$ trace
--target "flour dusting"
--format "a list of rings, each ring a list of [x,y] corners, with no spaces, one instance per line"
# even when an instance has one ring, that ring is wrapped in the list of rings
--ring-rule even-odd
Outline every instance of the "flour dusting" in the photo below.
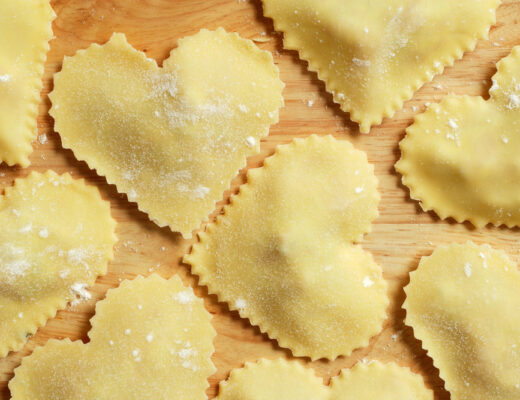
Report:
[[[71,291],[74,297],[74,298],[71,303],[72,306],[75,306],[79,304],[84,301],[90,300],[92,296],[91,295],[89,291],[87,289],[88,285],[85,283],[76,282],[78,283],[74,283],[71,287]]]

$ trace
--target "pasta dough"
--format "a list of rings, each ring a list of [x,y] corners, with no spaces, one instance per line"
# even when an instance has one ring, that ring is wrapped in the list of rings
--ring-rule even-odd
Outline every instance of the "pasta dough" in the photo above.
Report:
[[[294,400],[327,400],[327,389],[319,378],[315,376],[312,370],[304,367],[296,361],[287,361],[280,359],[272,361],[263,359],[256,363],[247,363],[243,368],[232,370],[229,379],[220,383],[218,395],[215,400],[271,400],[275,399]]]
[[[84,181],[74,180],[67,173],[60,176],[49,170],[46,174],[32,173],[25,179],[17,179],[14,186],[6,188],[4,195],[0,197],[0,357],[5,356],[10,350],[20,350],[31,335],[60,309],[64,308],[68,302],[76,300],[77,296],[90,297],[86,287],[91,286],[97,277],[106,273],[108,261],[113,258],[113,245],[115,241],[115,221],[110,217],[110,204],[102,200],[96,188],[85,185]]]
[[[284,85],[270,53],[259,50],[252,42],[220,29],[214,31],[202,30],[196,35],[182,39],[161,68],[152,60],[129,45],[123,34],[115,34],[108,43],[102,46],[95,44],[64,61],[62,72],[55,75],[55,86],[50,96],[52,103],[51,114],[55,120],[55,128],[61,135],[64,146],[72,149],[78,159],[84,160],[128,196],[160,226],[168,225],[188,238],[213,209],[232,179],[245,164],[247,157],[258,152],[260,139],[268,134],[269,126],[278,120],[278,110],[283,104],[281,93]]]
[[[423,210],[434,210],[442,219],[452,217],[459,222],[467,220],[477,227],[482,227],[488,223],[511,227],[520,225],[520,165],[518,158],[520,147],[520,47],[516,47],[511,54],[497,64],[498,71],[493,78],[493,86],[490,91],[491,97],[486,102],[482,97],[448,96],[439,104],[432,104],[425,113],[417,116],[413,125],[408,128],[406,136],[400,143],[402,155],[395,167],[403,175],[402,182],[409,187],[411,197],[420,201]]]
[[[501,0],[363,0],[263,0],[265,16],[273,18],[276,29],[284,33],[284,44],[286,48],[298,50],[301,57],[309,62],[309,69],[317,72],[343,110],[350,113],[350,119],[359,123],[361,132],[368,133],[372,125],[380,124],[383,117],[391,117],[417,89],[462,56],[464,51],[473,50],[478,39],[486,38],[490,27],[495,21],[495,11]]]
[[[220,390],[216,400],[270,400],[274,399],[295,400],[433,400],[433,392],[425,388],[421,377],[410,372],[410,370],[393,364],[383,364],[376,361],[368,364],[358,364],[350,370],[344,369],[339,376],[332,379],[330,387],[324,386],[319,378],[314,375],[311,369],[307,369],[297,362],[279,359],[275,361],[261,360],[256,364],[247,363],[244,368],[232,371],[228,380],[220,383]]]
[[[400,367],[393,363],[383,364],[377,361],[372,361],[366,364],[364,363],[358,363],[351,369],[343,369],[338,377],[333,378],[330,385],[331,393],[328,400],[433,400],[433,392],[425,387],[423,380],[419,375],[413,373],[407,368]]]
[[[36,348],[32,355],[23,359],[20,367],[15,370],[15,376],[9,384],[13,400],[95,400],[99,399],[124,400],[199,400],[206,399],[207,378],[216,371],[210,357],[214,350],[212,342],[215,332],[210,322],[211,316],[204,308],[203,301],[195,296],[191,288],[185,288],[177,275],[167,281],[153,274],[147,278],[138,277],[132,281],[124,281],[119,288],[109,291],[106,299],[96,305],[96,315],[91,319],[90,343],[51,340],[43,347]]]
[[[28,166],[30,162],[28,157],[32,151],[31,142],[36,138],[37,130],[36,120],[44,70],[44,64],[52,35],[52,22],[55,18],[55,14],[50,5],[49,0],[0,0],[0,156],[0,163],[5,162],[9,165],[19,164],[24,167]]]
[[[372,255],[353,243],[370,230],[370,223],[377,215],[377,207],[380,197],[377,191],[377,179],[363,152],[355,150],[348,141],[337,141],[330,136],[322,138],[312,136],[305,140],[296,140],[291,144],[278,147],[275,155],[265,161],[264,167],[248,171],[248,183],[241,187],[239,195],[232,197],[230,206],[225,208],[225,215],[207,227],[207,231],[199,235],[200,241],[185,258],[205,286],[220,299],[278,341],[280,345],[291,349],[294,355],[333,359],[340,355],[348,355],[356,348],[367,345],[370,337],[378,333],[386,316],[387,296],[381,269],[373,260]]]
[[[439,370],[441,378],[446,382],[446,389],[450,391],[452,400],[520,400],[520,303],[518,293],[520,286],[520,273],[503,251],[492,250],[488,245],[480,246],[470,242],[462,245],[456,244],[437,248],[430,257],[423,257],[417,270],[411,274],[410,284],[405,288],[407,297],[403,307],[407,310],[406,324],[413,327],[415,336],[420,339]]]

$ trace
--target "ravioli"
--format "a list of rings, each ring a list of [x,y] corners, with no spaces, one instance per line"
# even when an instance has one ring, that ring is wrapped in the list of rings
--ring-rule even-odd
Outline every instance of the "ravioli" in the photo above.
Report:
[[[210,322],[211,316],[204,308],[203,301],[195,296],[191,288],[185,287],[177,275],[167,281],[155,274],[147,278],[138,277],[132,281],[123,281],[119,288],[110,290],[105,299],[97,304],[95,316],[91,320],[92,328],[89,334],[90,342],[86,344],[79,341],[73,342],[67,339],[60,341],[52,339],[42,347],[36,348],[32,355],[23,359],[20,367],[15,370],[15,376],[8,385],[14,400],[93,400],[97,399],[126,400],[148,399],[153,400],[198,400],[207,399],[205,391],[208,386],[207,378],[216,371],[211,359],[215,332]]]
[[[184,259],[192,266],[192,271],[200,277],[200,282],[240,314],[298,356],[333,359],[340,355],[348,355],[356,348],[367,345],[370,338],[381,330],[388,303],[386,287],[381,268],[374,262],[372,255],[353,243],[360,240],[371,228],[371,222],[378,214],[377,207],[380,197],[377,191],[377,178],[364,153],[357,150],[347,141],[337,141],[330,136],[322,137],[312,136],[304,140],[297,139],[291,144],[278,147],[274,156],[267,159],[263,168],[248,171],[248,183],[242,186],[238,195],[231,198],[231,205],[225,208],[225,214],[199,234],[200,241]]]
[[[102,199],[97,189],[86,185],[83,180],[73,180],[69,174],[60,175],[48,170],[45,174],[32,172],[27,178],[15,180],[15,186],[6,188],[4,195],[0,197],[0,357],[6,356],[9,351],[21,349],[31,335],[60,309],[64,309],[69,301],[76,302],[90,297],[87,287],[92,285],[98,276],[106,274],[108,261],[113,258],[113,246],[115,242],[115,221],[110,217],[110,204]]]
[[[482,97],[448,96],[439,104],[432,104],[426,112],[417,116],[413,125],[407,129],[406,137],[400,142],[401,158],[396,165],[397,171],[402,174],[402,183],[410,188],[410,197],[419,201],[424,211],[434,210],[441,219],[452,217],[458,222],[469,221],[479,229],[489,223],[495,225],[520,226],[520,162],[517,157],[520,150],[520,47],[515,47],[510,55],[499,62],[490,93],[491,97],[486,101]]]
[[[279,78],[279,72],[270,53],[258,49],[252,42],[220,28],[215,31],[202,30],[196,35],[182,39],[160,69],[155,62],[129,45],[123,34],[114,34],[108,43],[102,46],[95,44],[64,61],[62,71],[54,76],[54,91],[49,96],[52,102],[51,114],[64,146],[73,150],[75,156],[103,175],[160,226],[167,226],[188,238],[214,208],[240,168],[245,166],[247,157],[260,152],[260,139],[268,134],[270,124],[278,122],[278,109],[283,105],[282,90],[284,85]]]
[[[329,387],[323,385],[322,381],[314,375],[311,369],[307,369],[297,362],[279,359],[274,361],[262,359],[257,364],[247,363],[244,368],[232,371],[228,380],[221,383],[217,400],[270,400],[274,399],[295,400],[433,400],[433,392],[425,387],[421,377],[412,373],[409,369],[400,367],[395,364],[385,364],[375,361],[365,364],[358,364],[350,370],[344,368],[339,376],[333,378]]]
[[[339,376],[332,378],[330,386],[331,392],[328,400],[434,400],[433,392],[425,387],[424,382],[421,376],[413,373],[407,368],[401,367],[394,363],[383,364],[377,361],[371,361],[368,363],[358,363],[351,369],[343,369]]]
[[[503,251],[494,250],[487,245],[478,246],[471,242],[463,244],[454,244],[437,248],[430,257],[422,257],[417,271],[411,273],[410,283],[405,289],[406,324],[413,328],[415,336],[420,340],[437,367],[453,400],[520,400],[520,317],[518,311],[520,307],[520,274],[516,266]]]
[[[319,378],[315,376],[312,370],[304,367],[299,362],[280,359],[274,361],[263,359],[256,363],[247,363],[243,368],[232,370],[229,379],[220,383],[219,393],[215,400],[271,400],[276,398],[287,400],[328,400],[327,389]]]
[[[403,106],[404,101],[410,99],[416,90],[461,57],[465,51],[473,50],[478,39],[487,38],[489,27],[495,23],[495,12],[501,0],[364,0],[263,0],[265,15],[273,19],[275,28],[284,33],[284,44],[286,48],[299,51],[300,57],[309,62],[309,69],[316,72],[343,111],[349,112],[352,120],[360,124],[361,132],[368,133],[372,125],[381,124],[383,117],[390,117]]]
[[[31,143],[37,136],[37,118],[46,55],[49,49],[49,42],[53,36],[52,27],[52,22],[55,18],[55,14],[50,5],[49,0],[0,0],[0,7],[1,11],[0,18],[0,163],[5,162],[9,165],[18,164],[26,168],[30,163],[29,156],[33,151]]]

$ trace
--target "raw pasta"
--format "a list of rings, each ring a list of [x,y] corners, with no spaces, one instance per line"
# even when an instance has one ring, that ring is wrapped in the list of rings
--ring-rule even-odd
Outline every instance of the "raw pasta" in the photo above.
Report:
[[[124,281],[119,288],[110,290],[106,299],[96,305],[96,315],[91,319],[92,328],[89,334],[90,343],[51,340],[43,347],[36,348],[32,355],[23,359],[21,366],[15,370],[15,376],[9,384],[13,400],[96,400],[100,399],[123,400],[207,400],[205,391],[208,386],[207,378],[216,370],[211,360],[215,332],[210,322],[211,316],[204,308],[203,301],[195,296],[191,288],[185,287],[177,275],[167,281],[155,274],[147,278],[139,277],[131,281]]]
[[[32,151],[31,142],[36,138],[37,130],[36,118],[40,101],[40,92],[43,86],[42,79],[46,57],[49,47],[49,42],[53,36],[52,27],[52,22],[55,18],[55,14],[50,5],[49,0],[0,0],[0,158],[0,162],[6,162],[8,166],[18,164],[24,167],[28,166],[30,162],[28,157]]]
[[[281,93],[284,85],[270,53],[258,49],[252,42],[220,28],[215,31],[202,30],[196,35],[182,39],[160,69],[155,62],[128,44],[123,34],[114,34],[109,42],[101,46],[94,44],[64,61],[62,71],[55,75],[50,110],[65,147],[71,148],[78,159],[84,160],[123,192],[160,226],[168,225],[188,239],[213,209],[232,179],[246,163],[246,158],[258,152],[260,139],[268,134],[269,125],[278,121],[278,110],[283,104]]]
[[[368,133],[372,125],[381,124],[383,117],[391,117],[417,89],[462,56],[465,51],[473,50],[478,39],[486,38],[490,27],[495,23],[495,11],[501,0],[283,0],[263,0],[265,15],[273,19],[277,30],[284,32],[284,47],[299,51],[301,58],[308,61],[310,70],[316,71],[343,110],[350,113],[350,119],[359,123],[361,132]]]
[[[494,75],[490,99],[486,101],[482,97],[448,96],[439,104],[432,104],[426,112],[417,116],[413,125],[408,128],[406,136],[400,143],[402,155],[395,167],[401,173],[403,184],[409,187],[411,198],[419,200],[423,210],[434,210],[442,219],[451,217],[460,222],[467,220],[477,227],[482,227],[489,223],[511,227],[520,225],[520,163],[518,157],[520,147],[520,47],[516,47],[509,56],[501,60],[497,65],[498,72]]]
[[[0,197],[0,357],[5,356],[9,351],[21,349],[29,336],[71,301],[76,302],[90,297],[87,288],[93,284],[97,277],[106,273],[108,261],[113,258],[113,246],[115,242],[115,221],[110,217],[110,204],[102,200],[97,189],[87,185],[81,180],[73,180],[69,174],[60,175],[50,171],[43,174],[33,172],[27,178],[15,180],[15,186],[7,188],[4,195]]]
[[[333,359],[340,355],[348,355],[356,348],[367,345],[370,338],[381,330],[388,302],[386,288],[381,269],[374,261],[371,255],[353,242],[359,241],[371,228],[371,222],[377,215],[377,205],[380,199],[377,189],[377,180],[364,152],[355,150],[348,141],[337,141],[330,136],[322,137],[313,136],[277,148],[276,154],[266,160],[263,168],[249,170],[248,183],[240,188],[240,193],[231,199],[231,205],[225,208],[225,214],[208,227],[185,260],[200,278],[200,283],[205,285],[232,309],[238,311],[271,337],[277,339],[280,345],[292,349],[293,355]]]

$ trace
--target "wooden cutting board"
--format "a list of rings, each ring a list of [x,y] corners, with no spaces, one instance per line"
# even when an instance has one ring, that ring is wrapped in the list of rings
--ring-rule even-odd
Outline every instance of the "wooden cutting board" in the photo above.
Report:
[[[415,269],[421,256],[430,254],[437,245],[472,240],[505,250],[512,259],[518,261],[519,230],[500,228],[473,229],[470,225],[440,220],[432,213],[424,213],[408,195],[393,167],[399,156],[398,143],[416,113],[422,111],[426,102],[437,102],[449,93],[487,96],[496,62],[508,54],[513,46],[520,44],[520,4],[513,0],[505,1],[498,11],[497,25],[491,29],[490,40],[480,42],[475,50],[424,87],[391,119],[372,129],[370,135],[360,135],[358,129],[339,108],[314,73],[309,73],[296,52],[283,50],[281,36],[273,32],[272,21],[263,17],[260,0],[55,0],[51,2],[58,16],[54,24],[55,35],[45,68],[44,87],[38,120],[39,135],[47,135],[47,143],[35,143],[29,169],[0,165],[0,192],[16,178],[26,176],[30,170],[68,172],[97,186],[105,199],[111,202],[113,216],[118,222],[117,233],[119,240],[115,247],[115,257],[106,276],[99,279],[94,287],[92,301],[61,311],[32,337],[23,350],[0,360],[0,400],[10,399],[7,384],[22,358],[51,338],[67,338],[86,341],[96,301],[104,298],[107,290],[118,286],[122,279],[131,279],[138,274],[147,275],[154,271],[167,278],[177,273],[204,298],[207,309],[214,315],[213,323],[218,333],[213,360],[219,371],[210,378],[209,399],[216,395],[218,383],[227,377],[231,369],[261,358],[291,357],[290,351],[283,349],[217,300],[215,296],[208,296],[205,288],[196,286],[197,280],[180,260],[192,243],[166,228],[160,229],[103,178],[75,159],[72,152],[62,148],[59,136],[53,132],[53,120],[48,116],[49,102],[47,95],[52,88],[52,76],[60,67],[64,56],[70,56],[94,42],[103,43],[115,32],[125,32],[130,43],[161,63],[176,45],[178,39],[204,28],[214,29],[220,26],[250,39],[267,38],[265,42],[256,42],[260,48],[272,51],[286,86],[284,94],[286,104],[280,115],[280,123],[272,127],[269,137],[262,141],[262,153],[248,160],[248,167],[260,167],[264,158],[273,153],[275,146],[312,133],[332,134],[341,139],[352,141],[357,148],[366,151],[380,181],[380,217],[375,221],[372,233],[366,236],[363,245],[384,269],[384,276],[389,282],[391,302],[388,319],[381,334],[371,340],[369,346],[332,362],[300,360],[328,382],[331,376],[363,359],[369,360],[394,361],[423,375],[427,385],[435,390],[436,400],[449,400],[438,373],[410,328],[404,326],[402,304],[409,271]],[[243,170],[225,198],[245,180]]]

